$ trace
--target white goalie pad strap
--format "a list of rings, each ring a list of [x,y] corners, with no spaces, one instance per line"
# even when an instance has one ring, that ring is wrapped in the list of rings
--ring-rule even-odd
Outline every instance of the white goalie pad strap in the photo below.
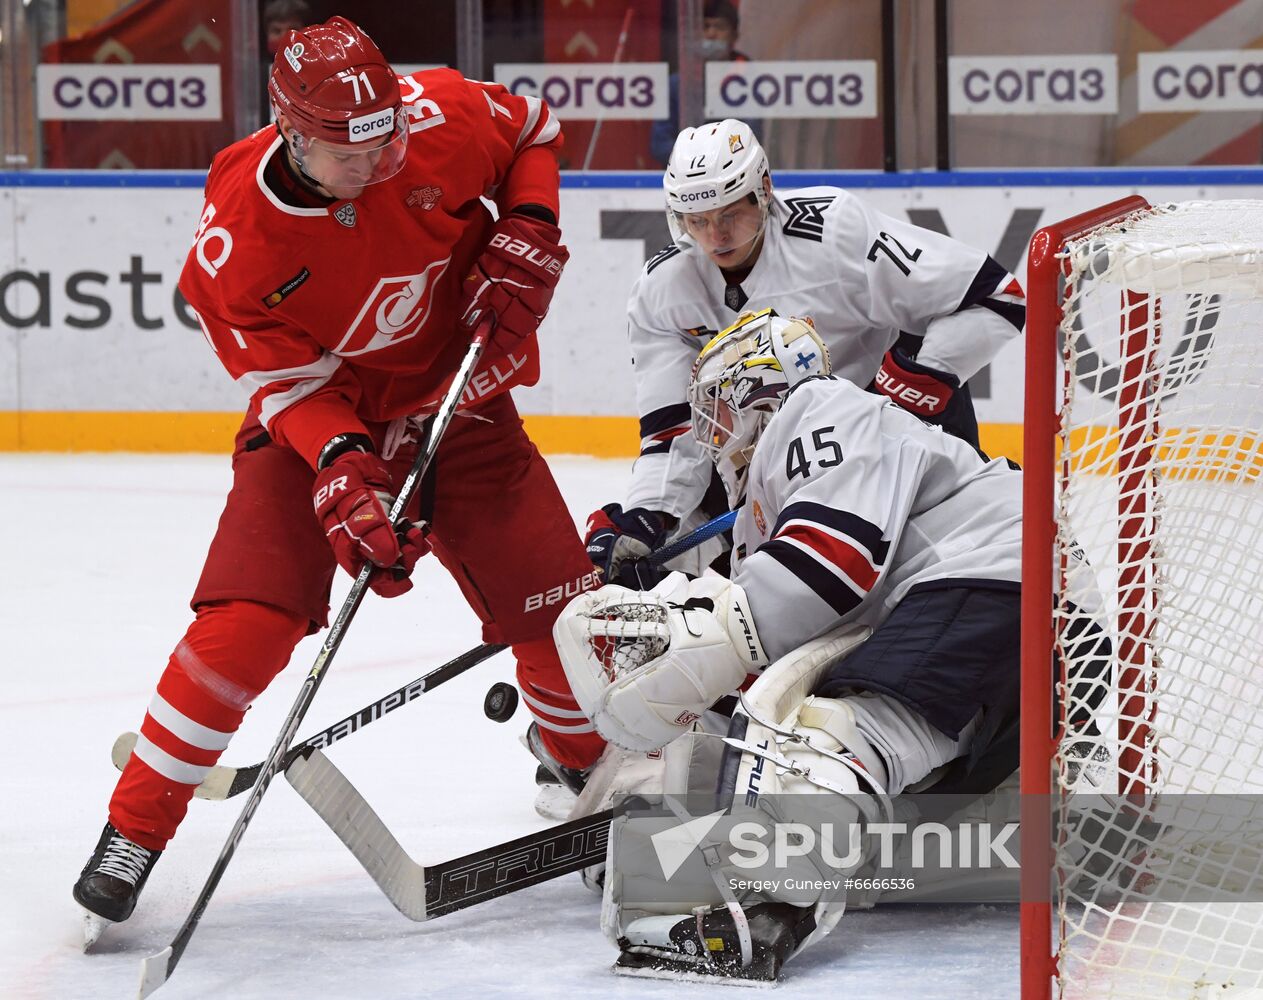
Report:
[[[839,755],[825,752],[821,754],[843,765],[847,774],[852,776],[847,780],[833,780],[827,775],[814,774],[812,765],[791,758],[769,747],[730,737],[723,737],[723,743],[742,752],[772,763],[782,770],[822,790],[841,795],[858,794],[867,790],[861,784],[862,768],[853,762]]]
[[[782,745],[787,737],[794,740],[793,721],[826,669],[862,644],[872,633],[866,626],[847,624],[839,627],[797,648],[770,665],[749,689],[742,693],[739,713],[751,718],[744,737],[745,744],[756,745],[766,740],[776,753],[785,753]],[[762,781],[763,768],[757,767],[755,754],[745,753],[738,769],[735,791],[738,798],[748,795],[757,800]],[[859,758],[867,768],[878,762],[870,754]],[[884,773],[878,770],[879,779],[884,779]],[[811,786],[800,790],[811,791]]]
[[[554,626],[554,638],[575,699],[606,740],[630,750],[647,751],[663,747],[688,730],[712,703],[738,689],[749,672],[761,669],[767,662],[743,588],[720,577],[708,577],[690,581],[676,572],[650,591],[642,592],[612,585],[575,597],[562,612]]]

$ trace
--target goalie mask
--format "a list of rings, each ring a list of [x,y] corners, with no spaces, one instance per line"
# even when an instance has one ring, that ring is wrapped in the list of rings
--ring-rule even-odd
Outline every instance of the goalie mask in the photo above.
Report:
[[[782,318],[769,308],[756,313],[747,313],[705,345],[694,364],[688,390],[694,435],[718,469],[731,503],[735,505],[745,492],[749,464],[763,428],[779,408],[789,388],[811,376],[830,374],[831,365],[827,349],[809,318]]]
[[[683,130],[675,142],[663,179],[669,227],[674,241],[682,250],[698,245],[725,267],[740,267],[747,261],[765,227],[769,210],[769,195],[763,179],[770,176],[767,157],[750,127],[734,118]]]
[[[337,197],[355,197],[363,187],[393,177],[404,166],[408,135],[408,119],[395,73],[372,39],[346,18],[334,17],[325,23],[289,32],[276,55],[267,88],[275,117],[288,125],[287,141],[292,158],[305,175]]]

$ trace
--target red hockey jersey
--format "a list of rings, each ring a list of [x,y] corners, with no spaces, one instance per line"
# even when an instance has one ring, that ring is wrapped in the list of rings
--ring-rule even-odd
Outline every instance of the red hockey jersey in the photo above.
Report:
[[[492,198],[503,211],[528,202],[558,210],[556,150],[561,144],[560,126],[548,107],[537,98],[512,95],[500,85],[465,80],[456,70],[432,70],[399,78],[411,127],[405,167],[391,179],[366,187],[357,199],[298,208],[277,189],[281,137],[267,127],[218,153],[207,178],[205,207],[179,285],[224,367],[251,396],[251,404],[274,440],[292,446],[313,465],[321,447],[336,433],[364,432],[363,421],[384,421],[423,411],[443,394],[467,345],[468,333],[457,326],[461,282],[485,245],[492,216],[480,198]],[[489,347],[464,399],[466,405],[538,378],[537,346],[533,337],[507,353]]]

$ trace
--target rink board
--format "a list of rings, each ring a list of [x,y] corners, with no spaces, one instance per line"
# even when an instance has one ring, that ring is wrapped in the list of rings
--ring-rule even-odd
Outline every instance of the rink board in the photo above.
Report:
[[[203,175],[196,173],[46,173],[0,174],[0,227],[14,236],[0,252],[0,451],[225,451],[246,399],[224,373],[175,287],[201,208]],[[643,262],[667,239],[658,174],[569,174],[563,179],[562,218],[571,260],[541,332],[543,379],[514,395],[543,451],[629,457],[638,449],[632,374],[625,333],[626,296]],[[1153,201],[1263,196],[1263,169],[1243,169],[917,173],[777,173],[780,190],[825,184],[849,187],[881,211],[946,233],[989,252],[1025,280],[1025,248],[1035,228],[1135,192]],[[1019,458],[1023,375],[1021,342],[1009,344],[971,384],[988,449]]]

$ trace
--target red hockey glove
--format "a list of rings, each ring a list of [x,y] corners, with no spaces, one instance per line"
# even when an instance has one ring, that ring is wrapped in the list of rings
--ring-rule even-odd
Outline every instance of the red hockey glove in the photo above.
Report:
[[[919,364],[898,349],[893,349],[885,354],[882,365],[875,378],[875,386],[877,391],[891,398],[896,404],[923,419],[935,423],[942,423],[941,419],[960,383],[957,376]]]
[[[488,311],[497,321],[491,338],[501,349],[508,350],[535,332],[546,313],[555,288],[570,253],[559,243],[560,231],[557,226],[528,216],[509,214],[496,221],[486,247],[464,282],[460,321],[471,330]]]
[[[332,547],[338,564],[353,577],[358,575],[366,559],[376,565],[368,580],[370,588],[383,597],[397,596],[411,590],[410,574],[418,559],[431,549],[420,525],[402,520],[397,528],[391,525],[388,515],[393,499],[388,471],[376,455],[358,451],[345,451],[318,473],[313,488],[314,508]]]

